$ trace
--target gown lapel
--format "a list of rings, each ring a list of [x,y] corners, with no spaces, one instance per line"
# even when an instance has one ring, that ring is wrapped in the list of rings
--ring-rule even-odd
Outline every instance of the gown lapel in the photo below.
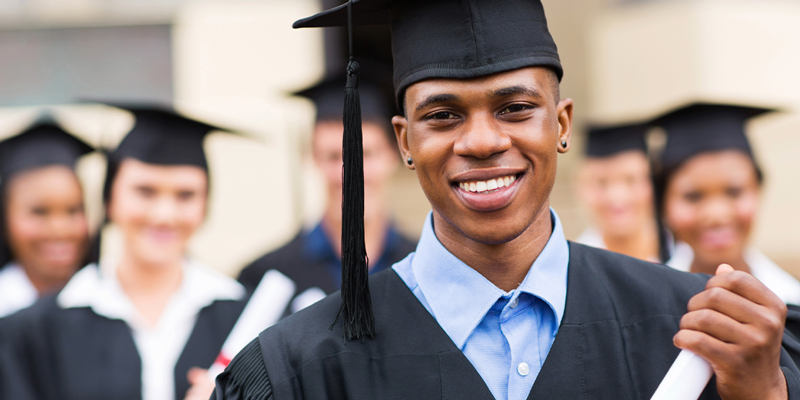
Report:
[[[61,372],[59,382],[61,388],[56,391],[65,394],[56,398],[91,400],[100,399],[141,400],[141,362],[130,329],[123,321],[106,319],[95,314],[87,307],[63,310],[59,332],[55,332],[55,343],[61,356],[54,360],[58,365],[52,366]]]
[[[613,303],[589,265],[590,261],[580,255],[575,246],[571,246],[568,272],[567,296],[564,315],[555,340],[527,399],[634,399],[628,363],[625,356],[625,346]]]
[[[245,302],[231,301],[217,301],[202,309],[199,313],[191,334],[176,364],[174,372],[176,399],[183,399],[189,388],[187,373],[192,367],[209,368],[218,355],[224,342],[243,309]]]

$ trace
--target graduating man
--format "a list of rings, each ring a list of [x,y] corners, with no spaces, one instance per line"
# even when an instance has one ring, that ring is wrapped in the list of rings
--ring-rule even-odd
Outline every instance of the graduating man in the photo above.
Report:
[[[294,23],[298,27],[391,22],[396,94],[404,115],[392,118],[402,155],[416,175],[432,207],[416,251],[391,269],[372,276],[366,286],[363,245],[359,246],[356,214],[345,214],[343,224],[343,286],[341,296],[335,294],[269,328],[241,352],[218,378],[214,399],[526,399],[646,399],[652,395],[681,348],[689,349],[709,361],[716,376],[701,398],[746,399],[800,398],[799,371],[781,346],[786,309],[782,302],[752,276],[722,266],[715,277],[692,275],[606,251],[567,242],[548,198],[556,177],[556,158],[570,148],[573,101],[559,98],[560,62],[539,0],[489,0],[395,1],[358,0]],[[357,66],[350,65],[344,126],[354,118]],[[352,189],[345,183],[344,212],[359,205]],[[348,153],[358,141],[345,137],[345,179],[351,175]]]

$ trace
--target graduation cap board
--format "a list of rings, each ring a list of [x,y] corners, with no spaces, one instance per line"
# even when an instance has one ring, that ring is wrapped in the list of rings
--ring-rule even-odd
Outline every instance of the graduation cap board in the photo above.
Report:
[[[701,153],[728,150],[738,150],[743,152],[754,159],[752,150],[745,133],[745,124],[751,118],[774,110],[763,108],[730,105],[697,103],[673,111],[657,119],[653,124],[660,126],[665,130],[667,137],[666,145],[659,158],[662,171],[668,171],[673,170],[690,158]]]
[[[342,317],[345,340],[374,337],[374,321],[367,279],[367,256],[364,244],[363,209],[363,156],[361,132],[361,115],[358,88],[359,65],[353,61],[353,25],[390,24],[391,30],[395,99],[402,112],[404,91],[411,85],[426,79],[437,78],[469,79],[533,66],[550,68],[561,80],[563,72],[555,43],[548,30],[543,7],[539,0],[351,0],[344,4],[295,22],[293,28],[347,26],[350,37],[350,61],[348,65],[344,107],[342,231],[342,304],[336,322]]]
[[[343,26],[389,24],[391,31],[394,70],[393,77],[395,92],[400,108],[404,91],[412,84],[428,78],[471,78],[533,66],[550,67],[561,80],[563,73],[556,45],[548,30],[543,6],[539,0],[437,0],[351,0],[345,4],[294,22],[294,28]],[[353,16],[348,21],[348,12]]]
[[[603,158],[610,157],[623,152],[630,151],[639,151],[646,154],[646,147],[645,136],[650,124],[631,124],[631,125],[604,127],[598,127],[590,128],[587,135],[586,155],[591,158]]]
[[[5,180],[15,173],[52,165],[62,165],[72,168],[80,157],[95,150],[94,148],[67,132],[57,124],[54,118],[47,113],[41,117],[31,126],[24,131],[10,138],[0,142],[0,179]]]
[[[213,131],[221,131],[230,132],[229,130],[198,121],[181,115],[175,111],[162,106],[152,105],[127,105],[107,103],[107,105],[129,111],[134,115],[135,121],[134,126],[118,145],[116,149],[109,153],[109,160],[103,192],[103,199],[107,202],[110,197],[111,187],[120,163],[127,158],[132,158],[149,164],[162,165],[185,165],[196,166],[208,171],[208,164],[203,145],[206,135]]]

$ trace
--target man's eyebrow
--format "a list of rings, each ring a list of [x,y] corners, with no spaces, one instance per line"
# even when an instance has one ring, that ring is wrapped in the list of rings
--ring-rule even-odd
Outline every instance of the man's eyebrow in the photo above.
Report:
[[[451,94],[435,94],[430,96],[429,96],[421,102],[416,106],[416,111],[419,111],[424,108],[434,104],[441,103],[450,102],[458,100],[458,96]]]
[[[532,97],[539,98],[543,98],[542,94],[537,90],[533,88],[525,86],[519,85],[518,86],[514,86],[502,88],[491,92],[491,96],[496,98],[499,97],[505,97],[515,95],[526,95]]]

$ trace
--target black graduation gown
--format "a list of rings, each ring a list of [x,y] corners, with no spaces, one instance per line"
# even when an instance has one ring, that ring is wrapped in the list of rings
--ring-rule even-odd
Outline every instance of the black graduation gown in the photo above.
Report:
[[[125,322],[97,315],[88,307],[62,309],[57,305],[55,296],[42,299],[33,306],[14,315],[3,323],[8,324],[4,365],[0,365],[0,380],[4,385],[0,392],[1,399],[72,400],[141,400],[141,361],[130,329]],[[186,375],[190,367],[208,368],[214,361],[244,306],[245,301],[216,301],[201,310],[185,347],[176,364],[174,374],[176,399],[183,399],[189,387]]]
[[[476,370],[394,271],[387,271],[370,278],[377,335],[374,340],[343,342],[341,323],[328,330],[339,308],[339,295],[335,294],[266,330],[237,356],[226,371],[218,377],[214,400],[272,399],[493,399],[491,393]],[[606,251],[571,243],[566,308],[557,336],[529,395],[529,399],[649,399],[680,351],[671,344],[689,298],[704,288],[707,276],[692,275]],[[783,350],[781,364],[787,379],[791,399],[800,399],[800,372]],[[713,380],[700,399],[718,399]]]
[[[307,232],[301,232],[288,243],[282,247],[261,257],[243,269],[240,274],[238,280],[251,292],[257,287],[266,272],[272,269],[276,269],[294,281],[296,285],[296,294],[300,294],[307,289],[317,287],[329,294],[339,290],[339,284],[331,276],[331,272],[327,264],[328,260],[311,257],[306,253],[305,239],[308,234]],[[390,266],[404,258],[416,249],[416,242],[410,240],[390,227],[392,238],[386,245],[381,260]]]

